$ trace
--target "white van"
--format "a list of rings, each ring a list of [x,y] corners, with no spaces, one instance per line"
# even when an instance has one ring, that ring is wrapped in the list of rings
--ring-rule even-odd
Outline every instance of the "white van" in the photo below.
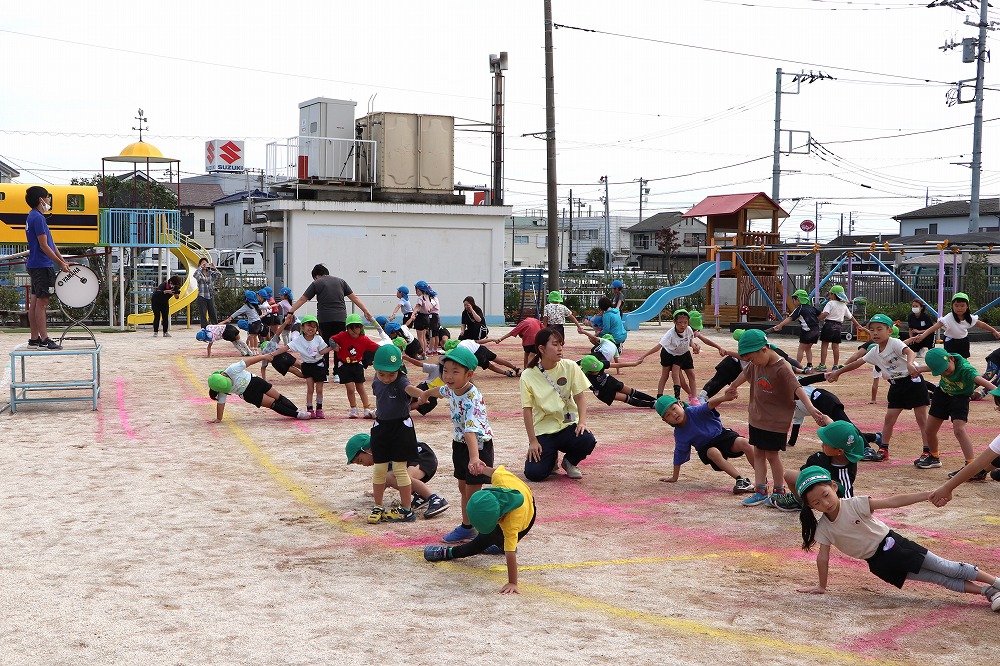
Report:
[[[263,249],[259,244],[253,244],[245,247],[232,249],[210,249],[209,253],[213,262],[220,271],[239,274],[250,273],[265,273]]]

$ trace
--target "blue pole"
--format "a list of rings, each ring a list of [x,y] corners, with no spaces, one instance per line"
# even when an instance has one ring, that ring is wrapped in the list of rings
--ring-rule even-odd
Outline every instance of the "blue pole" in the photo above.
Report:
[[[736,256],[746,272],[761,294],[766,303],[779,320],[783,319],[782,315],[769,297],[761,284],[753,274],[742,257],[741,253],[737,252],[733,254]]]
[[[887,272],[891,278],[905,289],[913,298],[922,302],[925,306],[935,317],[939,316],[937,311],[918,294],[904,281],[895,274],[892,270],[871,253],[869,253],[871,258],[879,267]]]

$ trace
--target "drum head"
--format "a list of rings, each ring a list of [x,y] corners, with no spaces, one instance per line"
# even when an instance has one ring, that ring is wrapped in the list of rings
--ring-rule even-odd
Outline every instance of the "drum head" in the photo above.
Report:
[[[78,264],[70,264],[71,268],[70,272],[60,271],[57,276],[55,291],[61,303],[66,307],[81,308],[88,306],[94,302],[98,297],[100,286],[97,275],[89,267]]]

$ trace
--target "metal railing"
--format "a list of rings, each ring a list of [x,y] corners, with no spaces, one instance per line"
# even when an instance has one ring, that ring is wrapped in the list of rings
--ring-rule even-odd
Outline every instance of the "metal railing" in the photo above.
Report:
[[[100,244],[105,246],[120,247],[179,247],[180,221],[180,210],[144,209],[124,209],[112,208],[100,210]]]
[[[354,183],[371,184],[375,183],[376,153],[376,142],[369,140],[298,136],[266,144],[265,183],[274,184],[300,180],[341,181]]]

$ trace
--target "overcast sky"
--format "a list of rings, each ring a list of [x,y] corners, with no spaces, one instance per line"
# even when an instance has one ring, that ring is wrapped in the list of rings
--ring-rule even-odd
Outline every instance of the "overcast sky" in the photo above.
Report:
[[[570,189],[596,211],[601,208],[599,177],[608,175],[612,214],[638,216],[640,176],[650,181],[644,216],[663,210],[684,210],[710,194],[771,191],[775,69],[822,71],[837,78],[802,86],[800,95],[782,95],[782,128],[807,131],[830,152],[782,157],[781,199],[793,216],[781,229],[792,234],[821,200],[820,238],[837,233],[841,214],[856,213],[856,233],[898,230],[890,216],[922,207],[927,189],[931,198],[969,197],[970,170],[951,163],[971,161],[973,104],[945,105],[949,82],[975,77],[975,65],[961,63],[961,49],[939,50],[946,42],[976,35],[961,12],[897,0],[663,0],[629,1],[553,0],[555,23],[603,32],[556,29],[554,36],[559,191],[563,208]],[[21,182],[61,182],[100,171],[100,157],[114,155],[137,137],[135,113],[141,106],[149,120],[145,138],[168,156],[179,158],[185,176],[203,172],[205,139],[245,139],[248,167],[264,167],[266,142],[297,134],[298,102],[321,96],[358,101],[358,117],[368,110],[440,114],[487,122],[491,114],[489,54],[507,50],[511,66],[506,73],[506,201],[518,213],[545,210],[545,142],[520,135],[545,130],[542,0],[349,3],[344,2],[220,3],[177,1],[173,5],[61,2],[6,3],[0,23],[0,39],[8,58],[5,90],[0,107],[0,159],[22,170]],[[462,131],[456,135],[455,178],[465,184],[487,184],[490,167],[490,134]],[[996,122],[985,123],[983,197],[995,197],[1000,189]],[[1000,95],[986,94],[985,119],[1000,118]],[[1000,64],[987,65],[986,83],[1000,89]],[[921,131],[910,137],[863,140]]]

